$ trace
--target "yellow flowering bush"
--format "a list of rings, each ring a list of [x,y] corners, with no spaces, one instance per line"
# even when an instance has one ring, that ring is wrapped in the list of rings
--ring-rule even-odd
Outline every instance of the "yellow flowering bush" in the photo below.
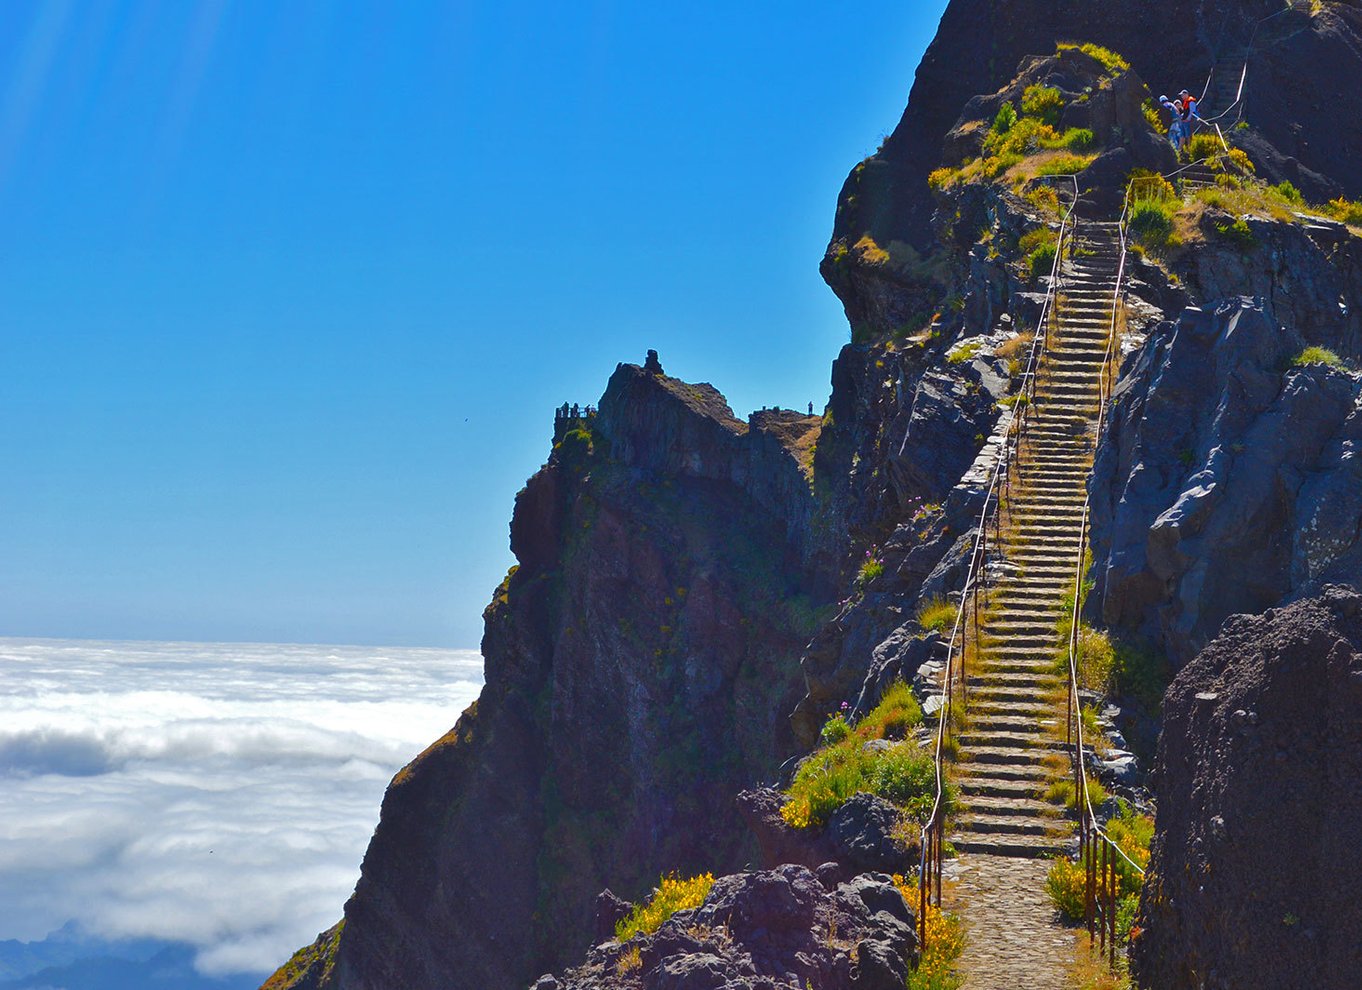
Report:
[[[698,907],[704,900],[715,882],[712,874],[707,873],[687,879],[678,878],[674,873],[660,878],[656,893],[647,903],[636,906],[629,915],[616,924],[616,940],[623,943],[638,934],[652,934],[677,911]]]
[[[926,939],[919,966],[912,974],[908,984],[908,990],[953,990],[960,985],[960,978],[954,973],[953,966],[963,951],[965,938],[960,919],[930,904],[926,908]],[[914,878],[894,874],[893,881],[915,913],[919,908],[919,889]]]

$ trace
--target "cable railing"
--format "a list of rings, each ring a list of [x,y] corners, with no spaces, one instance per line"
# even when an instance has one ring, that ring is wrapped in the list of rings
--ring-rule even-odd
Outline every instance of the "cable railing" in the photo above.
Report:
[[[1060,225],[1047,290],[1029,350],[1027,364],[984,495],[960,601],[950,636],[943,674],[934,751],[935,797],[931,813],[921,832],[918,920],[920,945],[926,946],[928,906],[941,906],[947,786],[944,765],[957,692],[961,711],[968,702],[967,653],[970,626],[977,651],[980,632],[979,594],[983,591],[985,608],[988,601],[987,556],[997,542],[1000,528],[999,507],[1009,488],[1014,452],[1022,442],[1033,402],[1037,372],[1047,350],[1066,246],[1072,241],[1079,192],[1076,174],[1046,177],[1071,184],[1072,199]],[[988,533],[993,528],[992,544]]]

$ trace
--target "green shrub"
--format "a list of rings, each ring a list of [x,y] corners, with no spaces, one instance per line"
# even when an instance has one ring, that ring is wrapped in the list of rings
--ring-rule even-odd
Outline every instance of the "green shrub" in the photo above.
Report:
[[[865,738],[903,738],[909,730],[920,724],[923,718],[922,710],[910,686],[901,679],[896,679],[884,692],[875,708],[865,716],[857,726],[858,734]]]
[[[1004,103],[999,109],[994,119],[991,129],[992,133],[1007,134],[1017,121],[1018,117],[1015,109],[1011,103]]]
[[[1094,133],[1088,128],[1071,128],[1065,132],[1062,138],[1062,146],[1071,150],[1081,152],[1091,149],[1095,143]]]
[[[1173,184],[1160,174],[1147,169],[1135,168],[1127,175],[1127,184],[1132,194],[1133,204],[1142,201],[1181,201]]]
[[[1040,150],[1046,142],[1058,140],[1058,135],[1052,127],[1034,118],[1021,118],[1015,120],[1006,131],[992,130],[984,138],[983,151],[985,156],[1025,155]]]
[[[1066,776],[1051,783],[1045,791],[1045,799],[1061,804],[1069,810],[1077,810],[1078,802],[1078,794],[1071,777]],[[1108,799],[1108,794],[1097,779],[1089,775],[1087,782],[1088,801],[1095,809]]]
[[[1298,188],[1293,185],[1289,179],[1269,188],[1285,201],[1293,205],[1298,206],[1303,205],[1304,201],[1303,195]]]
[[[1078,649],[1078,675],[1080,686],[1088,690],[1106,694],[1112,686],[1112,675],[1116,665],[1114,648],[1107,634],[1080,621],[1077,645]],[[1057,624],[1057,666],[1061,672],[1068,673],[1068,642],[1072,621],[1071,614],[1063,614]]]
[[[823,826],[838,808],[858,792],[872,793],[891,801],[921,820],[929,813],[935,799],[935,765],[933,756],[910,741],[898,742],[885,751],[867,750],[861,732],[855,732],[840,743],[818,750],[801,765],[786,795],[787,801],[780,811],[784,820],[795,827]]]
[[[1064,103],[1061,92],[1056,88],[1036,84],[1027,87],[1022,96],[1022,114],[1040,121],[1052,127],[1057,126]]]
[[[824,725],[820,733],[820,743],[825,746],[834,745],[847,738],[852,732],[851,726],[847,722],[844,716],[840,712],[830,717]]]
[[[1054,860],[1045,880],[1045,889],[1056,909],[1066,918],[1074,922],[1081,922],[1085,921],[1086,899],[1085,893],[1086,875],[1085,865],[1065,857]]]
[[[884,572],[884,566],[883,561],[868,555],[866,560],[861,564],[857,578],[857,584],[863,587],[881,576]]]
[[[1034,279],[1051,273],[1057,249],[1058,235],[1050,228],[1042,226],[1027,232],[1018,240],[1018,251],[1023,256],[1026,267]]]
[[[1040,246],[1028,255],[1026,259],[1031,277],[1036,278],[1047,276],[1052,272],[1057,249],[1054,244]]]
[[[1219,137],[1215,134],[1209,133],[1200,133],[1193,136],[1186,145],[1187,154],[1192,161],[1202,161],[1219,156],[1224,150]]]
[[[923,797],[935,798],[935,763],[933,755],[914,745],[897,745],[888,750],[875,761],[869,776],[870,789],[878,795],[894,803],[902,805]]]
[[[686,879],[680,879],[674,874],[660,878],[657,890],[647,903],[635,906],[631,912],[616,924],[616,940],[622,943],[639,934],[650,934],[658,930],[665,921],[678,911],[700,906],[714,884],[714,877],[709,873]]]
[[[1232,221],[1216,225],[1215,229],[1220,235],[1240,249],[1246,251],[1254,247],[1257,240],[1245,219],[1241,217]]]
[[[1152,100],[1146,99],[1142,106],[1142,112],[1147,122],[1154,131],[1158,134],[1163,135],[1167,133],[1167,129],[1164,125],[1161,114]]]
[[[1329,202],[1326,209],[1329,214],[1339,221],[1356,226],[1362,226],[1362,202],[1356,201],[1350,201],[1341,197]]]
[[[918,606],[916,614],[917,621],[922,628],[929,631],[943,632],[952,627],[957,617],[958,607],[943,598],[937,596],[927,599]]]
[[[1019,153],[1009,152],[985,158],[980,167],[980,171],[983,178],[991,180],[1023,160],[1023,155]]]
[[[1160,253],[1177,244],[1175,229],[1175,218],[1178,207],[1176,200],[1154,199],[1139,199],[1132,206],[1127,219],[1127,229],[1135,242],[1151,252]]]
[[[787,793],[787,803],[782,809],[782,815],[788,823],[800,827],[824,825],[833,812],[859,791],[866,790],[866,777],[875,760],[875,755],[865,750],[860,739],[853,735],[840,743],[817,751],[801,764]]]
[[[1128,228],[1131,234],[1144,241],[1165,242],[1173,232],[1175,211],[1170,201],[1162,199],[1143,199],[1136,202],[1132,207],[1128,217]]]
[[[1291,362],[1293,366],[1301,367],[1311,365],[1324,365],[1332,367],[1342,366],[1344,362],[1340,356],[1334,352],[1321,346],[1310,346],[1301,351]]]
[[[1114,893],[1117,899],[1117,935],[1122,941],[1128,940],[1136,910],[1143,878],[1139,870],[1147,866],[1153,833],[1153,820],[1139,814],[1122,801],[1121,811],[1104,826],[1107,833],[1114,843],[1134,862],[1134,866],[1119,855],[1114,854],[1116,878]],[[1055,907],[1071,922],[1082,923],[1085,919],[1085,892],[1088,854],[1078,861],[1062,858],[1054,861],[1045,882],[1046,891]]]

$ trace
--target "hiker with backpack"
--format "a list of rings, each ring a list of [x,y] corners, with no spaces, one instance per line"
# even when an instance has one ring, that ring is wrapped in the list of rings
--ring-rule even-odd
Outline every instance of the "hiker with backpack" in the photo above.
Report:
[[[1164,108],[1169,111],[1171,119],[1169,124],[1168,137],[1176,152],[1181,153],[1189,137],[1190,124],[1185,121],[1185,109],[1180,99],[1176,101],[1170,101],[1166,95],[1161,95],[1158,100]]]

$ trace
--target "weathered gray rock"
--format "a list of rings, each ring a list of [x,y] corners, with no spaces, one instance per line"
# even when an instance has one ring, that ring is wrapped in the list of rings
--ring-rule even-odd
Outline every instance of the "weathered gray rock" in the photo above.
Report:
[[[1125,370],[1115,392],[1108,429],[1100,443],[1091,481],[1096,588],[1089,601],[1103,623],[1162,646],[1178,664],[1187,662],[1231,614],[1260,611],[1331,581],[1362,578],[1362,548],[1357,544],[1362,517],[1362,446],[1362,385],[1354,375],[1322,366],[1290,367],[1305,343],[1299,335],[1276,324],[1263,300],[1235,299],[1211,311],[1186,310],[1176,322],[1159,326]]]
[[[826,832],[840,860],[857,871],[902,872],[909,866],[910,856],[904,846],[894,837],[901,813],[892,803],[871,794],[857,793],[836,810],[828,821]]]
[[[737,803],[744,820],[757,842],[763,866],[769,869],[785,864],[798,864],[814,869],[834,858],[836,854],[830,841],[815,830],[794,828],[785,822],[779,812],[785,801],[783,794],[770,786],[743,791],[737,796]]]

